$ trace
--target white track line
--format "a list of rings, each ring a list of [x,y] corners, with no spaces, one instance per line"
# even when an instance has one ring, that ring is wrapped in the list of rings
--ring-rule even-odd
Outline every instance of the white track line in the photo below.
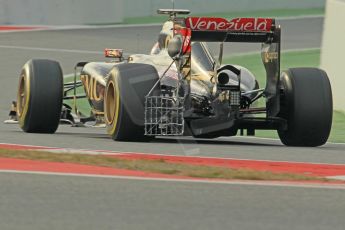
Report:
[[[10,30],[0,30],[0,34],[5,33],[12,33],[27,32],[32,32],[43,31],[53,29],[51,28],[36,28],[32,29],[24,29],[20,30],[22,29],[14,30],[16,29]]]
[[[17,144],[13,143],[0,143],[0,145],[4,145],[15,146],[30,147],[37,148],[45,148],[54,149],[58,149],[62,147],[49,147],[47,146],[33,145]]]
[[[163,22],[162,20],[162,23],[158,23],[140,24],[127,24],[109,25],[77,25],[61,26],[53,27],[46,29],[49,30],[70,30],[89,29],[98,29],[117,28],[134,28],[141,27],[145,28],[146,27],[150,27],[161,26]]]
[[[68,49],[49,48],[34,47],[20,46],[14,46],[0,45],[0,48],[9,49],[29,50],[36,51],[56,52],[70,53],[74,53],[99,54],[103,54],[103,52],[97,51],[80,50]]]
[[[223,139],[232,140],[234,140],[234,138],[238,138],[251,139],[255,139],[253,140],[258,139],[265,140],[276,141],[280,143],[280,142],[279,138],[271,138],[252,136],[236,136],[232,137],[223,137]],[[329,142],[328,142],[324,145],[344,145],[345,147],[345,143]]]
[[[320,51],[321,48],[319,47],[312,47],[310,48],[293,49],[289,49],[281,50],[281,53],[286,53],[297,52],[314,51]],[[252,55],[256,54],[260,55],[261,54],[261,50],[256,51],[244,52],[239,53],[235,53],[228,56],[225,56],[223,59],[235,57],[242,56]]]
[[[274,18],[277,20],[282,21],[296,20],[305,19],[311,19],[322,18],[326,17],[322,14],[318,14],[320,15],[308,15],[294,16],[278,17]]]
[[[50,147],[46,146],[28,145],[19,144],[7,143],[0,143],[0,145],[19,146],[26,147],[29,149],[31,146],[33,151],[44,151],[56,153],[63,153],[74,154],[72,153],[79,154],[98,155],[111,155],[128,154],[132,152],[114,151],[97,150],[83,149],[64,148],[60,147]]]
[[[324,189],[341,190],[345,190],[345,186],[343,185],[317,184],[302,184],[290,182],[261,181],[222,181],[198,179],[177,179],[155,178],[138,177],[122,176],[117,176],[97,175],[89,174],[67,173],[41,172],[37,171],[28,171],[6,170],[0,170],[0,173],[23,174],[35,175],[58,176],[82,177],[95,178],[112,179],[149,181],[164,182],[187,183],[209,184],[232,185],[260,186],[273,187],[284,187],[303,188]]]
[[[337,176],[333,176],[325,177],[329,179],[343,180],[345,181],[345,175],[339,175]]]

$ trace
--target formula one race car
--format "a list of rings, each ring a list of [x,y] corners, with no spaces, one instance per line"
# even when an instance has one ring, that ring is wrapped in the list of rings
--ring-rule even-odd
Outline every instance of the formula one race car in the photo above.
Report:
[[[239,130],[242,135],[246,130],[248,135],[255,135],[255,129],[277,130],[281,141],[287,146],[319,146],[325,144],[329,136],[332,122],[332,93],[327,74],[322,70],[314,68],[292,68],[280,73],[280,59],[281,29],[272,18],[237,18],[229,21],[221,18],[191,17],[181,17],[177,15],[189,15],[189,10],[167,10],[157,11],[170,16],[169,20],[165,22],[158,39],[150,54],[134,54],[125,59],[121,49],[105,49],[105,56],[114,59],[110,62],[81,62],[76,65],[76,74],[73,82],[64,84],[60,64],[50,60],[30,60],[23,67],[20,77],[16,110],[20,126],[25,132],[36,133],[54,133],[61,121],[84,122],[92,120],[105,124],[112,139],[119,141],[142,141],[157,136],[176,136],[189,135],[199,138],[212,138],[237,135]],[[262,43],[262,61],[265,68],[267,81],[264,88],[260,88],[253,74],[247,68],[236,65],[221,65],[223,42]],[[87,97],[92,109],[91,116],[86,118],[80,118],[76,104],[76,99]],[[220,42],[221,51],[218,59],[214,58],[205,42]],[[256,101],[261,98],[265,98],[265,107],[256,107]],[[77,87],[84,87],[85,95],[77,94]],[[72,100],[74,105],[70,107],[62,100]]]

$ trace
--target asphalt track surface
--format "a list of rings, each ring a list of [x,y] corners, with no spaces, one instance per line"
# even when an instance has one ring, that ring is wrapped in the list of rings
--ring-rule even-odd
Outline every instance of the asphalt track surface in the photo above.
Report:
[[[91,178],[10,174],[0,173],[0,217],[1,229],[79,229],[271,229],[343,229],[344,224],[345,198],[344,191],[337,190],[284,187],[205,184]],[[91,149],[100,149],[124,152],[138,152],[256,159],[344,164],[345,160],[345,145],[329,144],[319,148],[289,148],[281,145],[279,141],[243,138],[239,137],[197,141],[191,138],[173,139],[158,139],[150,143],[132,143],[114,142],[108,138],[104,129],[60,127],[55,135],[27,134],[22,132],[17,125],[7,125],[0,123],[0,142],[37,145]],[[46,58],[58,60],[66,74],[71,73],[76,62],[81,61],[104,60],[102,51],[105,47],[124,48],[126,53],[148,52],[161,27],[154,26],[141,28],[86,29],[30,32],[0,33],[0,63],[1,75],[0,120],[6,120],[10,103],[15,98],[19,72],[23,64],[30,58]],[[323,18],[310,19],[282,21],[283,33],[283,49],[320,48]],[[226,53],[239,53],[256,51],[260,47],[249,45],[236,45],[227,47]]]
[[[0,178],[0,194],[8,194],[0,197],[0,213],[1,229],[33,229],[37,230],[80,229],[124,229],[128,230],[143,229],[153,230],[170,229],[208,229],[277,230],[322,230],[327,229],[342,230],[345,225],[343,215],[345,208],[345,191],[328,188],[306,188],[224,184],[210,184],[202,183],[150,181],[47,175],[15,174],[1,173]]]

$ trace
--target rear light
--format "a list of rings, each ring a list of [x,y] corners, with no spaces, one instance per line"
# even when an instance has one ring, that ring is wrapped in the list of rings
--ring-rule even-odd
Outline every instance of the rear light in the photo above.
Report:
[[[106,48],[104,51],[105,57],[108,58],[117,58],[122,59],[123,55],[123,49],[112,49]]]

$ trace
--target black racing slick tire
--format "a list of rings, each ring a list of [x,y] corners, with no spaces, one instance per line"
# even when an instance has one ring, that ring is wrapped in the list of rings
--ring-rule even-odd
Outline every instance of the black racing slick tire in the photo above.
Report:
[[[322,70],[315,68],[292,68],[282,73],[281,82],[282,93],[281,98],[281,111],[279,116],[287,120],[287,129],[283,130],[278,130],[278,134],[282,143],[288,146],[299,146],[314,147],[323,145],[327,142],[331,129],[332,123],[333,111],[332,92],[330,82],[326,73]]]
[[[114,67],[110,73],[106,86],[104,99],[105,119],[108,134],[112,137],[113,140],[120,141],[147,141],[152,138],[145,136],[144,117],[145,119],[145,97],[153,87],[159,78],[156,70],[153,66],[145,64],[129,63],[124,64],[120,64]]]
[[[17,97],[17,113],[20,127],[24,131],[30,133],[53,133],[57,130],[59,123],[61,112],[63,96],[63,76],[61,68],[58,62],[50,60],[36,59],[29,61],[24,65],[20,76]]]

